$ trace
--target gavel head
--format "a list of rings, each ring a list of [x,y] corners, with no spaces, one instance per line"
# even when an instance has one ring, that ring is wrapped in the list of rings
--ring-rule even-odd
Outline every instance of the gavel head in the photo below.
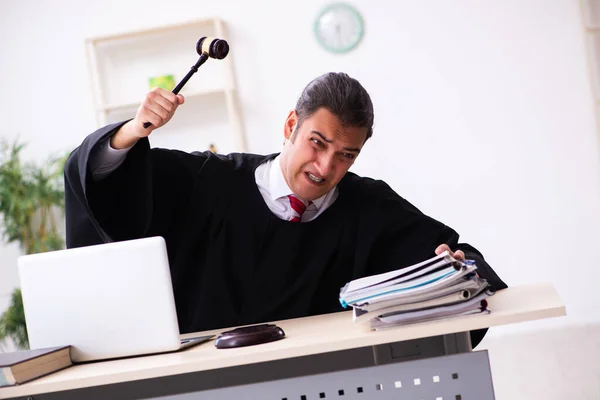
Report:
[[[229,45],[225,40],[216,38],[206,37],[201,37],[197,43],[196,49],[199,55],[206,54],[212,58],[218,59],[222,59],[226,57],[229,51]]]

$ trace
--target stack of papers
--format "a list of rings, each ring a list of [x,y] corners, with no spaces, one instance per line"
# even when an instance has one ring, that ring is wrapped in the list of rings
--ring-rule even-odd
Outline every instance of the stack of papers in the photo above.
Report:
[[[343,307],[351,306],[354,310],[353,319],[355,323],[370,323],[372,329],[379,329],[470,314],[489,313],[486,298],[493,295],[486,280],[479,278],[476,273],[477,267],[473,260],[461,261],[457,260],[446,251],[439,255],[423,262],[383,274],[366,277],[349,282],[340,292],[340,301]]]

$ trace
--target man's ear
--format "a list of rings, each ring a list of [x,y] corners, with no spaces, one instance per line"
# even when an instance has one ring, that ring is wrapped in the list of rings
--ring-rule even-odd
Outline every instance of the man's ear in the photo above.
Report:
[[[298,119],[297,114],[295,110],[292,110],[288,115],[285,122],[284,127],[284,136],[286,140],[289,140],[293,132],[294,128],[297,124]]]

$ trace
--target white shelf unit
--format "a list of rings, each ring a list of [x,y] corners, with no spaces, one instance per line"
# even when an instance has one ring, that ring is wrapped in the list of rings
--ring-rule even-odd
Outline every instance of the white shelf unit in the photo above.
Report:
[[[584,26],[587,54],[587,58],[589,62],[589,68],[591,76],[592,89],[595,105],[596,116],[599,124],[600,122],[600,35],[600,0],[580,0],[582,19]]]
[[[149,77],[173,74],[176,85],[188,73],[199,57],[196,51],[196,43],[203,36],[227,39],[225,23],[216,17],[143,30],[90,38],[85,41],[98,127],[134,117],[141,102],[150,89]],[[180,92],[185,98],[185,102],[166,125],[154,131],[149,137],[152,147],[175,148],[186,151],[204,151],[214,144],[219,153],[240,152],[247,151],[233,64],[233,46],[228,56],[222,60],[208,59],[189,80]]]

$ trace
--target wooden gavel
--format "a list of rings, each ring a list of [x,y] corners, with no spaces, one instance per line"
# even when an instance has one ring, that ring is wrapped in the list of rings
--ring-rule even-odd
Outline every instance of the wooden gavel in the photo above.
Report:
[[[196,45],[196,50],[200,57],[196,63],[192,66],[190,70],[186,75],[171,92],[177,95],[179,92],[191,77],[208,58],[221,59],[225,58],[228,54],[229,50],[229,45],[225,40],[216,38],[204,37],[199,39]],[[152,125],[150,122],[146,122],[143,125],[145,129]]]

